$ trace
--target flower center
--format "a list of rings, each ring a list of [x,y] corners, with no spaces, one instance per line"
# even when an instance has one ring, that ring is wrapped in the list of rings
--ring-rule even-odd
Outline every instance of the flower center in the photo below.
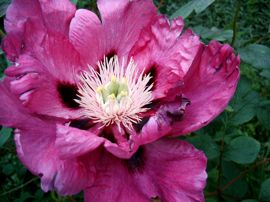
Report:
[[[151,91],[152,85],[147,85],[151,78],[150,75],[145,76],[137,70],[133,59],[130,60],[128,65],[125,67],[119,64],[118,57],[115,56],[109,60],[105,57],[104,62],[98,62],[99,72],[95,71],[90,65],[88,71],[83,72],[80,77],[79,93],[78,97],[81,98],[75,100],[83,109],[83,115],[94,120],[96,122],[103,123],[103,126],[107,126],[115,123],[120,127],[121,124],[130,129],[131,129],[133,123],[137,123],[141,121],[140,113],[147,111],[147,108],[144,107],[153,100]]]

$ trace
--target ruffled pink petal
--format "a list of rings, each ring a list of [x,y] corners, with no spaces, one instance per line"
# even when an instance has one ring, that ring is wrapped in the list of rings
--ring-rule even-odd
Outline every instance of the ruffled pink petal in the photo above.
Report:
[[[35,53],[34,54],[42,64],[47,72],[60,81],[74,83],[78,79],[77,77],[82,69],[86,69],[88,67],[82,67],[80,61],[80,57],[67,38],[60,35],[54,33],[50,33],[44,38],[40,48],[34,49]]]
[[[7,10],[6,15],[5,24],[5,28],[8,33],[17,30],[22,31],[22,26],[24,22],[28,19],[34,19],[38,20],[41,26],[45,25],[48,30],[61,32],[67,34],[69,28],[69,24],[76,10],[75,6],[68,0],[35,0],[31,1],[25,0],[13,0]]]
[[[153,198],[157,197],[162,201],[171,201],[200,202],[204,201],[203,192],[206,182],[207,175],[205,170],[206,168],[206,158],[204,154],[196,149],[188,143],[183,141],[172,139],[165,139],[143,146],[131,159],[127,160],[118,159],[105,152],[97,165],[97,178],[93,185],[88,188],[85,192],[85,201],[116,201],[123,202],[131,199],[134,201],[149,201]]]
[[[186,109],[182,120],[173,125],[172,135],[177,135],[186,134],[202,127],[206,125],[223,111],[227,105],[234,93],[236,88],[239,77],[239,68],[240,58],[233,53],[233,49],[227,44],[223,45],[216,41],[212,41],[198,56],[196,60],[185,77],[182,92],[184,97],[188,98],[191,104]]]
[[[2,44],[2,48],[6,54],[9,60],[13,61],[11,62],[16,62],[20,55],[23,54],[28,53],[28,54],[33,52],[36,48],[40,48],[42,44],[47,31],[46,31],[45,27],[41,24],[40,23],[38,19],[34,18],[28,18],[23,24],[20,29],[16,30],[14,29],[11,33],[10,31],[4,39]]]
[[[114,0],[110,1],[104,0],[98,0],[97,2],[98,6],[101,16],[103,26],[105,30],[106,36],[106,46],[115,51],[117,55],[122,56],[128,54],[128,53],[136,41],[137,41],[142,29],[147,26],[156,18],[157,12],[155,7],[152,1],[144,0],[136,0],[132,1],[126,0]]]
[[[66,126],[60,125],[57,126],[57,131],[56,146],[59,152],[60,157],[65,159],[68,158],[68,159],[77,157],[92,151],[96,149],[98,147],[103,143],[104,143],[105,139],[94,134],[88,131],[81,130],[74,128]]]
[[[62,33],[66,35],[68,35],[69,30],[69,26],[72,18],[74,17],[76,10],[76,8],[74,4],[69,0],[38,0],[40,1],[40,5],[42,12],[43,18],[45,22],[46,27],[50,30]]]
[[[34,0],[30,2],[26,0],[14,0],[8,8],[5,21],[5,29],[8,34],[4,40],[2,44],[2,48],[5,52],[8,58],[12,61],[16,61],[20,54],[30,50],[34,47],[39,47],[42,40],[47,31],[58,32],[66,36],[69,30],[69,26],[71,19],[74,15],[75,11],[75,6],[68,0],[61,0],[59,1],[55,0],[51,1],[45,0]]]
[[[4,52],[5,52],[6,56],[9,60],[15,62],[18,57],[20,54],[22,50],[22,37],[17,33],[13,32],[4,37],[3,41],[2,39],[1,47]]]
[[[142,29],[152,22],[152,21],[156,15],[156,11],[155,7],[151,1],[141,0],[132,1],[126,0],[117,0],[109,1],[101,0],[97,2],[99,10],[101,14],[102,22],[98,19],[96,15],[89,11],[83,10],[78,10],[71,24],[70,31],[70,38],[75,47],[83,57],[84,62],[93,66],[95,66],[98,61],[102,60],[104,56],[112,56],[117,54],[120,58],[128,54],[131,48],[138,39]]]
[[[88,130],[83,130],[67,126],[59,125],[57,127],[57,137],[55,143],[59,153],[60,158],[65,159],[69,159],[78,157],[82,155],[91,153],[92,151],[97,150],[98,147],[102,146],[109,152],[115,156],[121,158],[128,159],[137,151],[139,144],[136,144],[136,148],[133,141],[126,141],[120,142],[119,139],[115,142],[105,138],[106,137],[102,137],[102,129],[98,131],[93,132]],[[118,127],[114,127],[117,129],[111,134],[112,138],[117,137],[125,139],[124,138],[122,133],[118,131]],[[97,136],[99,133],[101,136]]]
[[[134,124],[134,128],[130,130],[126,130],[122,128],[115,127],[112,132],[114,137],[114,142],[108,141],[110,140],[105,141],[104,146],[106,149],[108,151],[119,158],[127,159],[131,157],[137,151],[140,146],[153,142],[159,139],[164,136],[171,134],[171,130],[173,129],[172,125],[182,120],[186,108],[189,104],[189,101],[183,98],[176,96],[177,98],[172,101],[168,101],[164,103],[159,103],[158,109],[152,114],[147,114],[140,123]]]
[[[134,132],[131,137],[132,140],[136,149],[141,145],[147,144],[153,142],[166,135],[170,132],[171,128],[171,125],[170,120],[166,115],[166,108],[167,108],[164,104],[155,114],[155,115],[150,117],[149,119],[141,129],[141,130]]]
[[[191,30],[188,30],[181,35],[184,23],[181,17],[175,19],[170,22],[165,16],[160,16],[153,25],[143,31],[139,39],[133,48],[130,54],[130,57],[134,57],[137,67],[153,76],[153,95],[155,99],[167,97],[169,89],[173,88],[182,84],[183,79],[186,73],[189,69],[199,49],[202,45],[198,36],[194,34]]]
[[[54,188],[57,192],[58,194],[63,195],[67,195],[76,194],[80,192],[85,188],[87,184],[91,184],[93,182],[95,173],[94,168],[91,170],[84,165],[88,162],[86,161],[92,161],[92,159],[88,158],[84,158],[86,159],[82,159],[76,160],[78,159],[65,160],[60,163],[58,163],[57,172],[57,173],[54,180]]]
[[[23,163],[32,173],[41,177],[41,185],[42,189],[46,192],[50,190],[56,190],[59,194],[64,195],[71,194],[75,194],[79,192],[86,187],[86,183],[90,183],[93,178],[93,173],[86,169],[86,163],[88,164],[89,159],[77,158],[70,160],[63,160],[59,158],[58,150],[55,145],[55,135],[56,129],[54,124],[41,121],[41,120],[31,118],[34,120],[28,119],[33,123],[32,127],[24,129],[16,129],[15,136],[17,151],[18,155],[20,159]]]
[[[42,27],[43,22],[43,18],[41,12],[40,4],[38,0],[34,0],[30,2],[26,0],[13,0],[6,12],[5,23],[5,29],[7,33],[16,31],[17,32],[21,33],[23,30],[24,23],[30,18],[34,19],[38,19],[38,20]]]
[[[26,115],[27,111],[27,110],[22,107],[21,104],[17,98],[9,92],[7,87],[8,85],[7,79],[0,83],[0,104],[1,102],[0,109],[0,124],[5,126],[8,127],[28,127],[24,124],[25,120],[28,120],[29,116]]]
[[[24,104],[26,106],[35,113],[42,114],[64,118],[76,118],[80,116],[78,109],[78,105],[74,100],[77,94],[77,88],[76,83],[78,79],[78,76],[83,68],[80,63],[80,59],[78,53],[73,48],[67,39],[56,34],[50,34],[44,38],[41,47],[33,48],[31,56],[26,54],[20,56],[15,65],[8,68],[5,72],[7,76],[15,78],[10,84],[12,92],[20,97]],[[63,49],[65,50],[65,54],[63,54]]]
[[[134,130],[131,132],[130,141],[132,141],[134,146],[135,153],[139,147],[139,146],[153,142],[161,138],[170,134],[173,128],[173,124],[177,123],[183,119],[184,113],[186,108],[189,104],[189,100],[186,99],[180,96],[177,96],[175,92],[172,92],[176,98],[171,101],[167,100],[163,102],[159,102],[157,105],[158,109],[153,109],[153,112],[148,114],[146,112],[145,116],[139,124],[134,124]]]
[[[85,9],[80,9],[76,11],[75,17],[72,20],[70,26],[70,32],[69,36],[71,41],[82,57],[84,65],[85,63],[94,67],[97,63],[99,59],[101,59],[105,55],[106,49],[106,43],[104,39],[104,29],[99,19],[96,14],[92,12]],[[101,44],[104,43],[104,45]]]
[[[59,158],[58,150],[55,146],[55,136],[56,130],[55,126],[51,121],[45,122],[35,117],[31,116],[27,110],[21,104],[14,95],[9,92],[7,86],[8,82],[4,82],[8,79],[5,79],[0,85],[0,102],[2,103],[0,107],[0,124],[6,126],[20,128],[15,130],[15,137],[17,152],[20,159],[23,163],[32,173],[41,177],[41,186],[44,191],[55,190],[60,194],[64,195],[77,193],[84,189],[86,185],[93,180],[94,169],[90,169],[94,166],[89,164],[96,162],[92,157],[82,157],[69,160],[63,160]],[[87,170],[85,169],[87,164]]]

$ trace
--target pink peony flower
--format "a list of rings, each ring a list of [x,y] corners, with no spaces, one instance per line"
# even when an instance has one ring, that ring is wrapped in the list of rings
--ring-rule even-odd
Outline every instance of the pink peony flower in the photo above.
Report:
[[[7,35],[2,44],[3,49],[13,64],[5,70],[6,76],[0,86],[0,100],[2,104],[0,108],[0,123],[6,126],[16,128],[15,137],[18,155],[23,164],[33,173],[41,177],[41,186],[44,191],[54,190],[63,195],[74,194],[84,190],[85,194],[85,201],[148,201],[156,196],[163,201],[204,201],[203,192],[206,179],[206,156],[191,145],[171,137],[187,134],[206,125],[224,110],[235,90],[239,76],[239,58],[230,46],[213,41],[207,46],[200,42],[199,37],[189,29],[183,31],[184,24],[181,17],[170,21],[167,17],[158,15],[152,0],[97,0],[101,20],[94,12],[83,9],[76,10],[73,4],[66,0],[13,0],[7,11],[5,26]]]

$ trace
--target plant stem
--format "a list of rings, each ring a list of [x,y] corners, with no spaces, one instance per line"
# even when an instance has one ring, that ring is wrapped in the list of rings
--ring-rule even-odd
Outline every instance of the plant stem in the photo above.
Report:
[[[40,178],[36,177],[23,184],[8,191],[1,194],[0,196],[3,196],[9,194],[18,190],[22,188],[35,181]]]
[[[206,197],[215,196],[219,194],[220,192],[223,196],[224,194],[223,192],[238,180],[242,178],[244,176],[249,172],[258,167],[266,163],[270,162],[270,157],[265,159],[264,159],[256,163],[252,166],[248,168],[242,172],[237,176],[229,181],[228,183],[218,190],[214,192],[207,193],[206,196]]]
[[[218,174],[217,185],[216,192],[220,201],[224,201],[222,199],[222,193],[220,188],[221,184],[222,172],[222,161],[223,157],[224,145],[224,134],[221,141],[220,150],[219,162],[218,167]]]
[[[258,162],[249,168],[240,173],[240,174],[231,180],[222,188],[221,189],[222,192],[226,190],[227,188],[233,184],[238,180],[247,174],[247,173],[265,163],[270,162],[270,158],[267,158],[263,160]]]
[[[240,1],[237,1],[236,9],[233,21],[233,35],[231,43],[231,46],[234,46],[235,40],[236,42],[237,28],[237,22],[240,9]]]

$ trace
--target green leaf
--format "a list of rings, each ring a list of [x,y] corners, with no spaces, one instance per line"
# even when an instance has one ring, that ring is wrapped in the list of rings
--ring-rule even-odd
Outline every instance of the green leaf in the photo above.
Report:
[[[78,1],[79,0],[71,0],[72,3],[76,5],[77,5]]]
[[[263,69],[261,73],[259,74],[262,76],[266,78],[270,79],[270,68],[269,70],[267,69]]]
[[[240,201],[242,202],[259,202],[257,200],[253,199],[247,199],[245,200]]]
[[[187,140],[188,141],[192,144],[197,148],[204,151],[209,160],[212,159],[213,159],[219,156],[219,148],[218,146],[209,135],[205,134],[201,134],[203,135],[199,135],[192,137],[188,137]]]
[[[223,175],[221,179],[222,188],[224,186],[233,179],[240,175],[241,171],[241,170],[240,166],[230,161],[231,162],[226,161],[222,161],[222,165]],[[243,178],[241,178],[234,183],[229,186],[224,192],[226,194],[240,198],[244,196],[247,193],[248,189],[248,185],[245,179]]]
[[[270,111],[270,105],[265,105],[267,106],[262,106],[257,109],[257,117],[260,122],[266,129],[270,130],[270,115],[269,117]]]
[[[235,95],[230,105],[233,109],[234,113],[231,113],[230,122],[234,125],[239,125],[247,122],[251,120],[256,114],[257,107],[260,101],[260,97],[258,93],[252,90],[251,83],[246,77],[242,77],[240,81]]]
[[[206,202],[218,202],[218,200],[214,198],[208,198],[207,197]]]
[[[2,130],[0,132],[0,148],[5,144],[11,135],[12,131],[12,129],[8,128],[2,128]]]
[[[243,48],[239,49],[239,52],[242,60],[247,63],[257,68],[262,68],[262,69],[266,68],[270,68],[270,56],[269,58],[270,52],[270,48],[269,48],[266,46],[258,44],[251,44]]]
[[[14,168],[12,164],[6,164],[8,165],[3,165],[2,171],[6,176],[7,174],[7,176],[12,174],[14,172]]]
[[[262,183],[259,196],[260,201],[265,202],[270,202],[270,178],[266,180]]]
[[[194,9],[197,15],[198,14],[205,10],[208,6],[212,4],[215,0],[193,0],[191,1],[190,1],[179,9],[173,13],[171,17],[174,18],[180,16],[182,16],[184,18],[188,17],[192,12]]]
[[[11,2],[11,0],[1,0],[0,5],[0,17],[4,16],[6,12],[6,10],[8,6]]]
[[[212,40],[213,39],[223,42],[224,41],[230,41],[233,35],[233,31],[231,30],[227,30],[219,29],[215,27],[210,28],[204,27],[200,25],[193,28],[194,32],[201,36],[201,38],[206,39]]]
[[[229,145],[225,147],[224,157],[226,160],[230,160],[240,164],[247,164],[251,163],[255,161],[260,150],[260,143],[253,138],[244,136],[240,136],[232,140]]]

